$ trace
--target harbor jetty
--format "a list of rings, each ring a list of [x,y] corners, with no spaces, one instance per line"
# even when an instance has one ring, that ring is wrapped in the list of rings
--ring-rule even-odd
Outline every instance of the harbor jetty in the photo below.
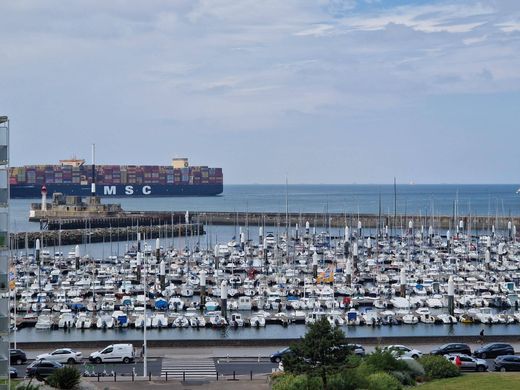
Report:
[[[304,213],[242,212],[225,212],[199,211],[190,213],[190,219],[204,225],[241,226],[290,226],[303,228],[308,222],[311,227],[340,228],[347,226],[355,228],[360,224],[364,228],[374,229],[387,227],[391,229],[400,230],[406,229],[411,220],[415,226],[432,226],[437,229],[454,229],[461,224],[475,231],[507,230],[510,225],[520,225],[520,217],[459,216],[455,218],[447,215],[433,217],[414,215],[381,216],[373,214],[329,213],[330,214]],[[185,221],[185,211],[142,211],[136,212],[122,211],[113,215],[93,214],[86,216],[70,213],[66,215],[56,216],[51,215],[32,217],[29,221],[40,222],[41,230],[57,230],[91,228],[113,228],[140,225],[175,225]]]
[[[161,238],[170,238],[184,236],[193,236],[205,234],[204,227],[202,224],[192,223],[194,224],[186,224],[140,225],[117,227],[59,230],[46,230],[35,232],[24,232],[11,234],[11,248],[25,249],[34,248],[36,240],[39,239],[43,246],[50,246],[73,245],[91,243],[105,243],[121,241],[136,241],[138,233],[150,239]]]
[[[360,223],[362,227],[374,229],[387,227],[395,229],[406,229],[410,221],[416,226],[432,227],[440,229],[453,229],[460,225],[461,221],[467,227],[477,231],[490,230],[494,227],[498,230],[506,230],[509,224],[520,226],[520,217],[492,216],[481,216],[473,215],[469,216],[437,215],[432,216],[424,215],[410,215],[402,214],[390,215],[343,213],[306,213],[264,212],[226,212],[200,211],[192,213],[193,218],[204,223],[210,223],[214,225],[269,226],[286,225],[304,227],[308,221],[311,226],[342,228],[346,226],[355,227]],[[174,214],[180,213],[176,210]]]

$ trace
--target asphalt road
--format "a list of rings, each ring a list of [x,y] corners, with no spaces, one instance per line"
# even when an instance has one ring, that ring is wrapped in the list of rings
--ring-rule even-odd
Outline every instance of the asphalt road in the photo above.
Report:
[[[251,373],[256,374],[271,373],[273,368],[278,367],[278,364],[272,363],[268,361],[260,361],[249,359],[241,359],[237,361],[232,358],[228,359],[220,359],[214,358],[215,366],[216,371],[221,375],[230,376],[234,371],[236,375],[247,375]],[[86,372],[90,373],[111,375],[112,371],[119,375],[127,376],[132,375],[132,372],[139,376],[143,376],[143,362],[139,361],[129,364],[116,363],[96,364],[91,363],[86,360],[81,364],[76,364],[75,367],[79,369],[82,374]],[[161,371],[163,358],[149,358],[147,362],[147,371],[154,376],[161,376]],[[17,369],[19,377],[23,377],[26,371],[26,367],[32,362],[29,360],[26,364],[12,366]]]

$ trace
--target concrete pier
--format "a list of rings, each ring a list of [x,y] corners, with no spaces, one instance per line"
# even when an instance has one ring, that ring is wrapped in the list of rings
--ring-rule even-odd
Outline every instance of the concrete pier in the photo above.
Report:
[[[87,217],[83,216],[76,216],[72,213],[66,217],[55,217],[51,216],[47,217],[30,217],[29,222],[40,222],[40,228],[43,230],[63,230],[70,229],[122,227],[159,225],[172,224],[184,224],[185,212],[177,212],[173,213],[167,212],[145,212],[123,212],[116,215],[110,216],[97,215],[93,214]]]
[[[330,226],[334,228],[345,228],[345,226],[360,226],[373,229],[379,227],[383,230],[387,225],[389,229],[406,229],[411,222],[413,226],[432,226],[434,230],[440,229],[445,230],[459,226],[461,220],[463,226],[473,232],[477,230],[491,230],[493,226],[501,230],[507,230],[509,221],[513,227],[520,225],[520,216],[511,217],[469,216],[458,216],[455,222],[452,215],[421,216],[415,215],[384,215],[380,216],[376,214],[330,213],[326,215],[322,213],[289,213],[288,219],[291,226],[304,226],[308,221],[310,226]],[[268,212],[264,213],[252,212],[192,212],[192,220],[197,220],[202,223],[210,223],[214,225],[241,225],[260,226],[264,225],[269,226],[285,226],[286,220],[285,213]],[[174,215],[180,212],[175,210]]]
[[[42,243],[42,247],[47,247],[63,245],[77,245],[87,243],[104,243],[131,240],[129,241],[137,241],[137,233],[143,233],[147,239],[176,237],[183,236],[201,235],[205,234],[204,227],[202,224],[181,224],[179,225],[141,226],[110,228],[84,229],[75,229],[59,231],[55,230],[35,232],[26,232],[11,234],[11,248],[16,249],[32,248],[34,248],[36,240],[40,239]]]

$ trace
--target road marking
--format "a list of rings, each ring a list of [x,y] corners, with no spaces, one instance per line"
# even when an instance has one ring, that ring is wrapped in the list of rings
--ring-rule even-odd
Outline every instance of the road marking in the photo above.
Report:
[[[184,375],[188,379],[214,377],[216,377],[217,374],[214,360],[210,358],[195,359],[169,358],[162,359],[161,377],[166,377],[166,372],[169,378],[183,378]]]

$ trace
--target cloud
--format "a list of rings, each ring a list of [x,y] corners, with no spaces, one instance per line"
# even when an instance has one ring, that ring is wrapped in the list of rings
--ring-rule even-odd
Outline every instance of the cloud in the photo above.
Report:
[[[317,25],[305,30],[304,30],[294,33],[295,36],[314,36],[318,37],[320,36],[324,36],[334,28],[332,25],[324,24],[317,24]]]
[[[497,23],[496,26],[502,31],[508,33],[516,32],[520,31],[520,21],[507,21],[509,22]]]
[[[368,15],[361,15],[351,16],[343,19],[344,25],[352,29],[370,31],[383,29],[392,24],[404,25],[418,31],[431,33],[436,32],[445,32],[458,33],[469,32],[480,26],[484,25],[487,17],[494,14],[495,10],[491,7],[478,4],[471,5],[464,3],[458,4],[424,5],[420,6],[410,5],[398,7]],[[479,21],[472,21],[475,19],[482,19]]]
[[[301,133],[320,137],[320,150],[314,150],[317,160],[333,155],[326,139],[337,145],[364,144],[363,131],[372,131],[371,141],[386,140],[386,132],[407,132],[402,128],[434,127],[435,121],[425,115],[433,98],[513,93],[520,90],[519,26],[520,12],[515,2],[475,1],[330,1],[182,0],[170,2],[151,0],[143,3],[127,0],[109,2],[98,0],[73,2],[65,6],[56,0],[23,0],[3,3],[0,34],[3,56],[0,66],[0,105],[17,119],[19,130],[14,136],[14,162],[55,160],[53,149],[68,151],[86,137],[106,139],[109,145],[120,145],[113,153],[122,163],[129,154],[137,154],[148,162],[156,162],[160,153],[135,140],[143,130],[161,138],[160,152],[169,157],[169,147],[190,150],[201,157],[232,166],[231,158],[219,152],[235,144],[237,135],[254,145],[263,145],[273,151],[273,170],[284,163],[285,155],[275,140],[266,145],[266,133],[281,138],[302,154],[313,147]],[[36,143],[43,122],[56,143],[46,140]],[[356,165],[350,156],[337,157],[336,164]],[[82,121],[87,115],[103,119],[96,126]],[[259,168],[256,173],[268,181],[275,175]],[[319,170],[309,166],[307,171],[321,178]],[[34,153],[25,153],[25,147],[34,149]],[[407,124],[407,118],[414,118],[415,123]]]

